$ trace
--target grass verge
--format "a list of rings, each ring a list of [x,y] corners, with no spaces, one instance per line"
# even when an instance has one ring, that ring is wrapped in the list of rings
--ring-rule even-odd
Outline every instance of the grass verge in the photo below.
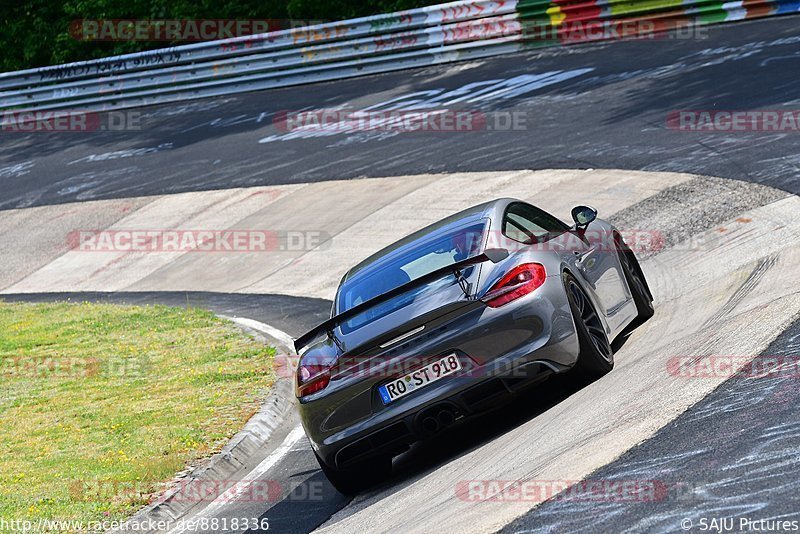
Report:
[[[134,512],[190,463],[218,451],[259,408],[273,382],[272,361],[275,350],[243,335],[235,326],[205,311],[154,306],[143,307],[85,303],[15,304],[0,302],[0,518],[19,520],[44,518],[86,521],[120,520]]]

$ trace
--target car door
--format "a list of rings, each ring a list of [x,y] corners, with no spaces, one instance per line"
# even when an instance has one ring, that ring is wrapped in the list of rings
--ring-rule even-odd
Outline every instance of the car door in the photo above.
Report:
[[[516,240],[526,242],[547,243],[547,249],[559,254],[564,262],[571,266],[571,271],[582,278],[586,282],[585,286],[594,294],[594,299],[600,308],[599,312],[608,317],[612,316],[628,302],[629,298],[622,276],[614,247],[606,245],[613,241],[610,235],[605,236],[598,225],[585,232],[575,230],[545,211],[523,202],[509,204],[504,219],[504,234]]]

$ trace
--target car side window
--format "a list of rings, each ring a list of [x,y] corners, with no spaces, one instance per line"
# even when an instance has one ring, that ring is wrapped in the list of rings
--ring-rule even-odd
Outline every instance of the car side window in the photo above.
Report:
[[[503,234],[507,237],[526,244],[540,243],[548,240],[569,230],[569,227],[555,217],[546,212],[526,203],[515,203],[508,206],[503,219]]]

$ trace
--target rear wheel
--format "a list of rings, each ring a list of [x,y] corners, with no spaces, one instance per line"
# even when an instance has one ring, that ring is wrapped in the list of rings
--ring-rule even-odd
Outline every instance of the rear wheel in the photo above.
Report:
[[[354,495],[388,478],[391,473],[391,457],[380,457],[351,467],[345,470],[341,470],[324,462],[315,451],[314,453],[321,469],[335,489],[345,495]]]
[[[627,246],[621,238],[617,238],[617,248],[620,261],[626,280],[637,308],[637,318],[628,328],[628,330],[640,325],[649,319],[654,315],[653,299],[645,278],[638,261],[634,254]]]
[[[606,374],[614,368],[613,351],[608,340],[603,324],[592,303],[583,289],[571,275],[564,273],[564,282],[579,341],[580,351],[578,360],[572,371],[582,378],[595,379]]]

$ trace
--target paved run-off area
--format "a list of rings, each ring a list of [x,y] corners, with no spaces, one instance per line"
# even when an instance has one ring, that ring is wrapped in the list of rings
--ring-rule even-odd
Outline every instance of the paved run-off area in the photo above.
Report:
[[[0,212],[0,249],[7,261],[0,283],[5,293],[72,291],[162,291],[189,290],[254,293],[277,293],[308,297],[331,298],[342,275],[352,265],[396,239],[463,208],[501,196],[513,196],[533,201],[568,220],[571,207],[577,202],[591,202],[606,216],[672,185],[690,180],[689,175],[635,173],[628,171],[519,171],[515,172],[409,176],[186,193],[152,197],[87,202]],[[73,250],[75,231],[180,230],[263,230],[269,232],[300,232],[314,237],[295,249],[246,252],[111,252]]]

